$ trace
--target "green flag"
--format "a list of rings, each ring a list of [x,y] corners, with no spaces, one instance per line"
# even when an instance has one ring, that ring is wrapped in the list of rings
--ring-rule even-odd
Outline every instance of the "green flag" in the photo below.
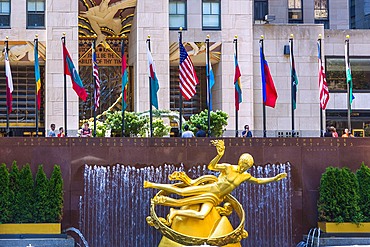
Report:
[[[346,73],[346,80],[349,87],[349,96],[348,94],[350,105],[351,105],[354,98],[353,93],[353,88],[352,77],[350,65],[349,58],[349,42],[350,41],[346,40],[345,45],[345,55]]]

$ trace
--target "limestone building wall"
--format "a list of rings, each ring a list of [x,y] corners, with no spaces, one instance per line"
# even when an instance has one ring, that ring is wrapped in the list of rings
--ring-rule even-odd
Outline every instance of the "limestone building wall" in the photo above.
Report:
[[[51,123],[55,123],[57,128],[64,125],[64,97],[63,60],[61,40],[64,31],[66,34],[66,46],[73,60],[75,66],[78,71],[78,0],[66,0],[62,1],[56,0],[48,0],[46,3],[46,55],[45,89],[45,123],[46,135]],[[67,96],[68,100],[67,109],[67,131],[69,136],[76,136],[79,125],[79,101],[78,97],[72,88],[71,80],[67,76]]]

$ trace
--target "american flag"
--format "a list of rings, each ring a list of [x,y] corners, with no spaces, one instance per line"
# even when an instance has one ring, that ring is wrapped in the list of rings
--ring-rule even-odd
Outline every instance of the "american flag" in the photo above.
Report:
[[[98,108],[100,103],[100,81],[99,77],[97,61],[96,56],[95,45],[94,43],[96,42],[93,42],[92,47],[92,57],[93,75],[95,84],[94,91],[94,98],[95,110],[96,112]]]
[[[180,61],[179,70],[180,86],[180,90],[184,98],[187,100],[191,99],[195,94],[196,92],[196,86],[199,82],[192,62],[185,48],[181,42],[179,43],[180,51]]]
[[[319,74],[319,81],[320,101],[320,106],[322,110],[325,110],[328,102],[329,100],[329,92],[327,84],[325,72],[324,68],[322,64],[321,49],[321,43],[319,39],[317,43],[318,47],[318,54]]]

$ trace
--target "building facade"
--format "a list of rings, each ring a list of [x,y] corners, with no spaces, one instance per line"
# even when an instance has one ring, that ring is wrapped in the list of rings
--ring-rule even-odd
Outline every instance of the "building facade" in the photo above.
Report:
[[[259,44],[260,37],[264,35],[264,50],[278,94],[276,108],[267,107],[265,112],[267,137],[292,136],[292,124],[299,137],[321,136],[318,77],[317,38],[322,35],[322,50],[330,93],[330,98],[327,108],[323,113],[323,125],[330,124],[341,130],[347,127],[347,102],[344,54],[344,40],[350,35],[349,53],[353,76],[354,94],[351,118],[352,129],[365,129],[370,122],[369,93],[370,43],[369,30],[354,30],[353,3],[346,0],[331,1],[327,0],[287,0],[249,0],[245,1],[197,0],[156,1],[152,0],[118,0],[89,2],[80,0],[57,1],[53,0],[2,0],[0,24],[4,38],[8,36],[14,84],[13,101],[13,111],[10,115],[10,125],[15,135],[24,136],[33,132],[35,116],[31,117],[35,103],[21,107],[22,96],[29,102],[34,102],[35,96],[29,91],[22,95],[19,85],[27,83],[26,88],[34,79],[32,68],[33,41],[36,33],[44,50],[39,53],[42,75],[43,104],[40,113],[40,126],[47,131],[52,122],[58,126],[65,126],[65,108],[67,113],[67,129],[69,136],[75,136],[82,122],[93,116],[93,95],[91,59],[91,45],[93,38],[98,41],[97,53],[102,92],[101,105],[98,110],[98,116],[109,109],[119,109],[121,86],[121,44],[124,43],[124,54],[127,58],[129,75],[128,92],[128,110],[139,112],[148,111],[150,107],[147,56],[148,37],[160,87],[158,93],[159,109],[179,110],[178,68],[179,64],[179,28],[182,28],[182,41],[195,66],[199,81],[196,94],[192,100],[184,102],[184,118],[207,108],[205,41],[209,34],[210,48],[210,58],[215,76],[215,84],[212,89],[213,109],[226,111],[230,115],[224,136],[235,136],[237,118],[239,132],[248,123],[255,136],[263,136],[263,116]],[[65,32],[67,47],[79,72],[89,95],[87,102],[80,101],[74,92],[69,78],[67,78],[67,108],[64,103],[64,82],[61,38]],[[287,47],[293,33],[295,65],[298,77],[297,107],[292,121],[290,61]],[[243,99],[236,119],[234,93],[234,57],[236,53],[240,69]],[[4,86],[2,86],[0,100],[0,129],[4,132],[6,117]],[[358,16],[355,27],[359,29],[361,21]],[[18,58],[16,51],[23,47]],[[25,77],[19,71],[24,71]]]

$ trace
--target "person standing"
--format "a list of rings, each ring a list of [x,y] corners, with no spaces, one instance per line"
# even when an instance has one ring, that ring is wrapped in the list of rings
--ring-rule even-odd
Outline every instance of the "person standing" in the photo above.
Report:
[[[196,127],[197,128],[196,137],[206,137],[206,132],[203,130],[202,129],[200,124],[197,124]]]
[[[245,125],[244,127],[244,131],[242,131],[242,137],[252,137],[252,133],[249,129],[249,125]]]
[[[189,130],[189,126],[187,125],[185,125],[184,128],[185,131],[182,133],[182,138],[190,138],[194,137],[194,136],[193,132]]]
[[[60,137],[65,137],[64,131],[63,127],[60,127],[59,130],[59,132],[57,136]]]
[[[55,125],[53,122],[50,126],[50,130],[48,134],[48,137],[56,137],[55,126]]]
[[[91,137],[92,132],[90,128],[89,127],[89,123],[85,122],[84,125],[84,126],[81,130],[81,137]]]
[[[345,138],[351,137],[355,137],[350,133],[348,128],[345,128],[344,132],[345,133],[341,136]]]

